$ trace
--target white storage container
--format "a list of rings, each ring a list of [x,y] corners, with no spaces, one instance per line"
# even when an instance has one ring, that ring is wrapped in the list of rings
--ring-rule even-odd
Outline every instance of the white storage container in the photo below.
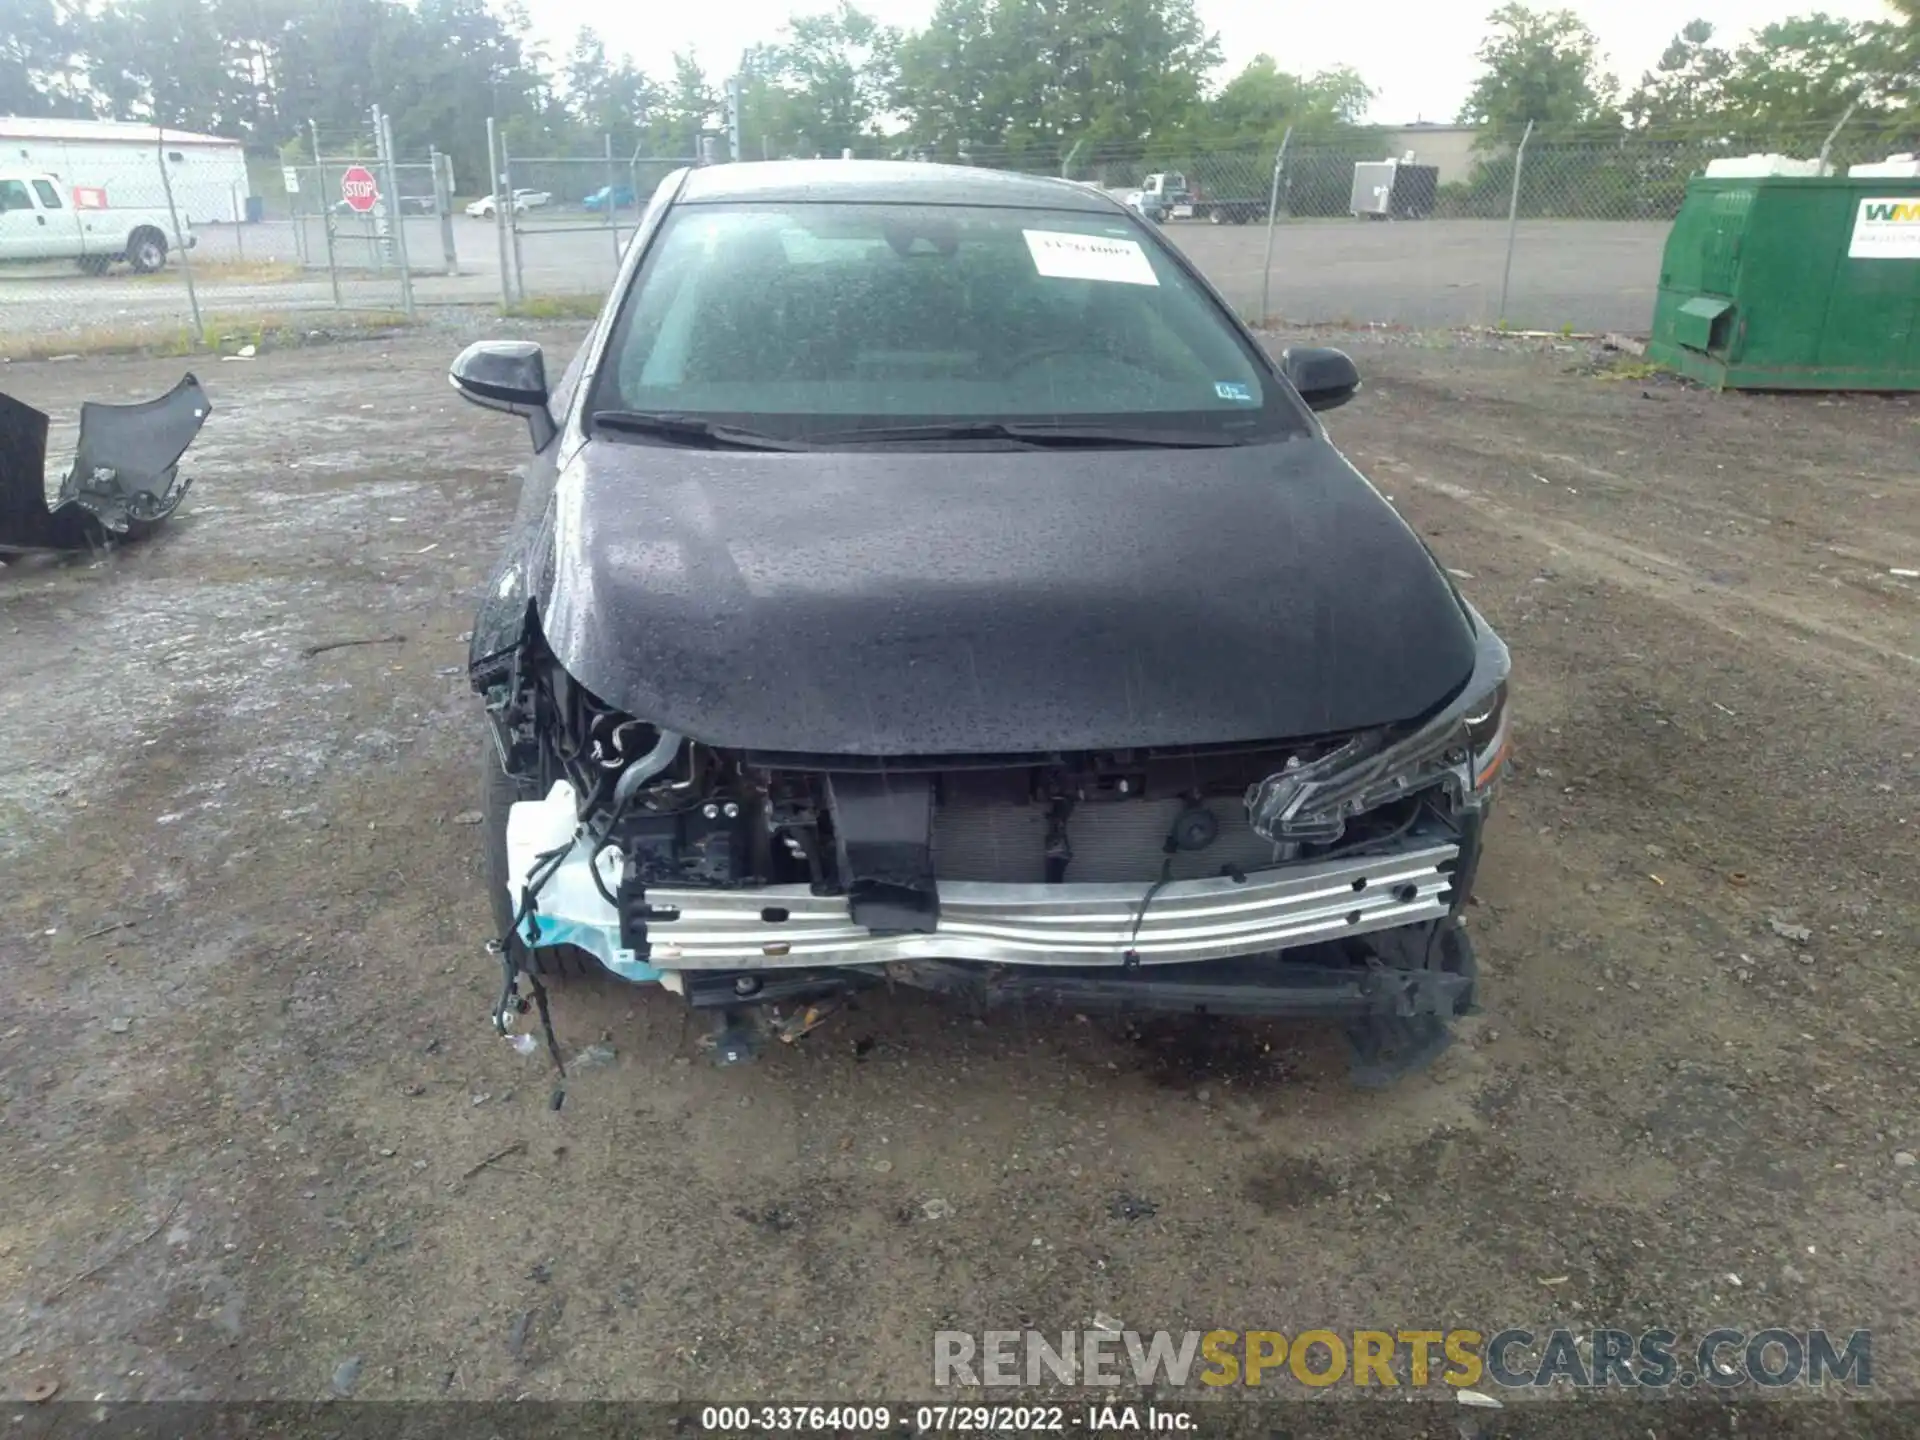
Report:
[[[1705,173],[1707,177],[1748,178],[1779,176],[1818,176],[1824,173],[1822,162],[1816,159],[1803,160],[1779,154],[1768,153],[1718,159],[1708,162]]]
[[[1350,208],[1352,215],[1387,217],[1392,214],[1392,195],[1399,162],[1392,160],[1377,162],[1359,162],[1355,163]]]
[[[1884,178],[1920,178],[1920,159],[1910,154],[1897,154],[1879,162],[1865,162],[1849,166],[1849,177]]]

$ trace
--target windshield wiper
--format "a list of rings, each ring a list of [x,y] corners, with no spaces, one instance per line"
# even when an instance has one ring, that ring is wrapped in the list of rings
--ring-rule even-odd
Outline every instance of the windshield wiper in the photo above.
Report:
[[[1136,427],[1059,425],[1037,422],[978,420],[916,425],[871,427],[809,434],[812,443],[903,443],[950,440],[1007,440],[1035,446],[1125,448],[1203,448],[1245,444],[1243,437],[1213,431]]]
[[[668,412],[649,412],[618,410],[600,410],[592,413],[592,424],[623,432],[655,436],[685,444],[762,450],[795,451],[813,448],[807,444],[748,429],[716,424],[693,416]]]

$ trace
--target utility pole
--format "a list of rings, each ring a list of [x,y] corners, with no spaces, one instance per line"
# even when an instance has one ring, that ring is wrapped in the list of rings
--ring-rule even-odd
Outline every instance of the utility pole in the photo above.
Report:
[[[741,122],[742,76],[736,73],[725,81],[725,115],[728,133],[729,157],[731,161],[738,162],[742,159]]]
[[[308,129],[316,172],[316,198],[320,208],[320,218],[324,236],[332,298],[336,309],[343,308],[336,257],[333,214],[327,200],[326,174],[315,121],[309,118]]]
[[[404,212],[399,182],[399,169],[390,117],[376,105],[373,112],[378,150],[384,161],[385,175],[383,182],[390,193],[385,206],[395,245],[400,274],[403,312],[410,321],[415,317],[415,304],[409,256],[404,225]]]

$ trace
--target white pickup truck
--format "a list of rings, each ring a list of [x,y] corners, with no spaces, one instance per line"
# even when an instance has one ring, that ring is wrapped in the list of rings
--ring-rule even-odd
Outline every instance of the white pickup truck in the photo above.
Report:
[[[160,270],[170,251],[194,246],[196,240],[189,227],[176,231],[166,207],[138,207],[110,204],[104,188],[66,185],[59,177],[46,173],[0,171],[0,263],[8,264],[71,259],[89,273],[103,274],[113,262],[124,260],[138,273]]]

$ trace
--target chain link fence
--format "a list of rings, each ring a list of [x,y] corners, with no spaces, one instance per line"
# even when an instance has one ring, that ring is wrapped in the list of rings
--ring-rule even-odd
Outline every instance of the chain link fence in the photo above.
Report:
[[[286,184],[283,258],[300,266],[313,286],[325,281],[329,301],[337,291],[341,308],[376,306],[397,309],[405,305],[401,285],[403,265],[409,280],[459,273],[459,257],[444,157],[382,165],[378,160],[328,159],[321,164],[282,167]],[[374,177],[370,195],[361,176]]]
[[[676,169],[695,163],[692,159],[616,155],[608,142],[599,155],[566,157],[521,157],[502,153],[501,182],[495,194],[481,198],[470,210],[478,218],[494,220],[500,229],[503,255],[502,300],[511,304],[544,297],[603,296],[612,284],[627,243],[635,231],[640,210],[662,180]]]
[[[437,151],[401,158],[375,116],[365,126],[330,133],[313,130],[281,157],[257,157],[218,182],[166,158],[162,149],[88,165],[102,172],[0,181],[0,355],[15,358],[130,346],[187,349],[245,339],[272,327],[326,326],[333,315],[356,322],[411,314],[418,304],[497,302],[501,278],[491,250],[462,257],[448,158]]]
[[[110,166],[92,166],[84,173],[19,173],[0,184],[0,292],[0,356],[54,355],[124,335],[129,343],[166,342],[197,343],[202,323],[195,301],[194,274],[231,265],[221,240],[242,225],[192,224],[185,195],[176,195],[163,150],[131,151]],[[231,215],[229,195],[198,195],[202,213]]]
[[[1644,332],[1650,322],[1666,236],[1690,179],[1714,160],[1765,152],[1826,162],[1829,173],[1920,147],[1915,130],[1859,125],[1760,130],[1719,127],[1667,134],[1534,133],[1507,138],[1455,129],[1286,136],[1282,143],[1211,148],[1161,145],[932,148],[872,140],[860,158],[941,161],[1059,176],[1106,191],[1157,224],[1244,316],[1278,323]],[[362,128],[316,134],[220,195],[192,194],[191,214],[169,209],[169,172],[160,152],[102,177],[60,176],[48,202],[30,182],[9,182],[0,231],[0,354],[55,353],[96,335],[139,342],[202,340],[228,317],[283,317],[310,312],[400,313],[424,303],[594,302],[608,291],[642,208],[661,180],[692,157],[618,154],[603,140],[595,153],[521,158],[492,135],[497,175],[492,191],[456,199],[444,154],[393,155],[374,117]],[[158,255],[133,241],[142,225],[162,243]]]
[[[1526,133],[1508,140],[1482,133],[1434,166],[1420,153],[1393,155],[1380,138],[1292,141],[1283,159],[1271,273],[1254,272],[1271,298],[1263,313],[1285,321],[1426,326],[1478,325],[1554,331],[1644,333],[1651,321],[1666,239],[1690,180],[1716,160],[1771,154],[1825,164],[1827,173],[1844,175],[1850,164],[1916,150],[1916,134],[1882,127],[1841,130],[1826,125],[1741,131],[1722,127],[1656,135],[1614,132]],[[1369,211],[1355,167],[1391,189],[1378,209]],[[1236,257],[1209,257],[1246,298],[1250,287]],[[1388,182],[1383,161],[1411,159]]]
[[[1856,125],[1785,128],[1704,127],[1674,133],[1579,132],[1501,137],[1438,126],[1433,132],[1358,130],[1334,136],[1287,136],[1280,145],[1218,149],[1146,145],[915,146],[874,140],[857,151],[859,158],[938,161],[1059,176],[1104,189],[1155,222],[1244,316],[1278,323],[1644,332],[1650,323],[1666,237],[1690,179],[1716,159],[1771,152],[1809,161],[1825,156],[1828,173],[1845,174],[1848,164],[1920,149],[1920,134]]]

